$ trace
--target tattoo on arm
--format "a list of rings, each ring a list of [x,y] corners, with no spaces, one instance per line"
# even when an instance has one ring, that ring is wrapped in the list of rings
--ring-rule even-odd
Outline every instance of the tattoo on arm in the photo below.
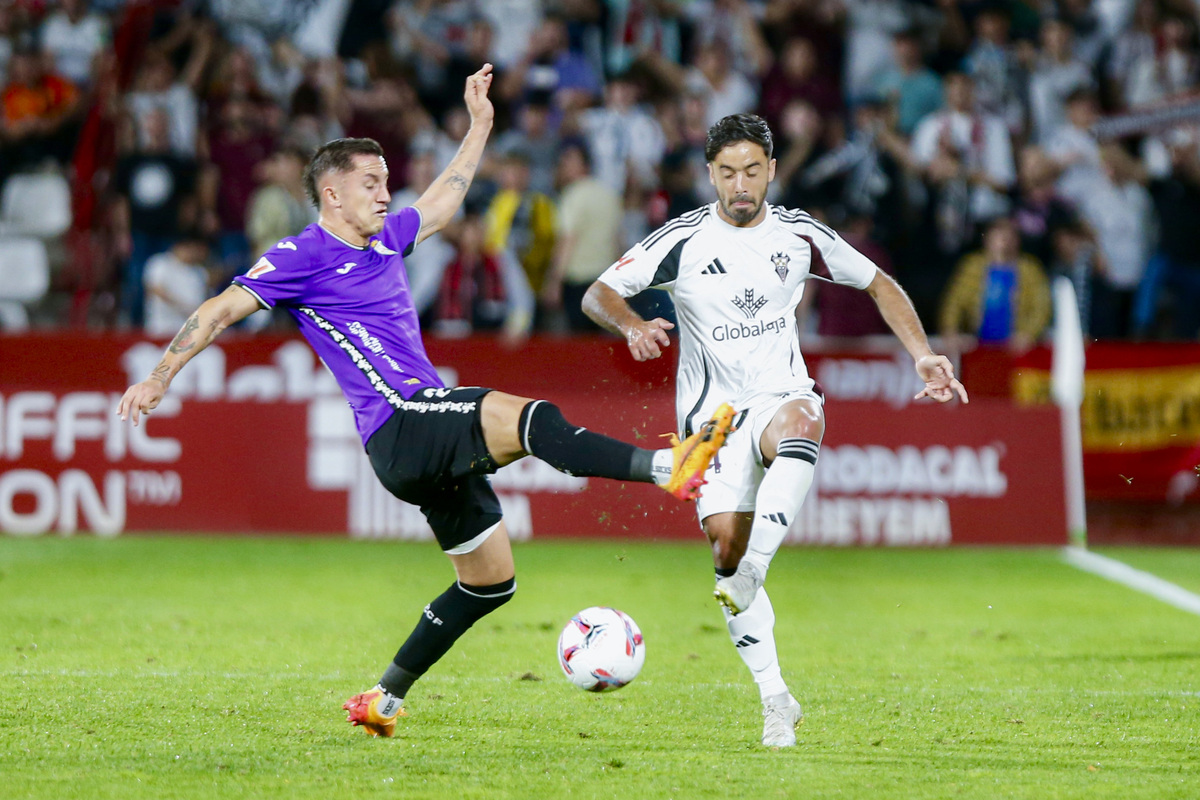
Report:
[[[153,371],[148,378],[159,381],[165,388],[168,384],[171,373],[170,366],[163,360]]]
[[[446,182],[449,188],[455,191],[461,192],[465,192],[469,186],[470,181],[458,172],[455,172],[448,177]]]
[[[187,321],[176,336],[169,347],[169,352],[176,354],[181,354],[189,351],[195,347],[197,342],[191,339],[192,334],[199,326],[199,321],[198,314],[193,314]]]

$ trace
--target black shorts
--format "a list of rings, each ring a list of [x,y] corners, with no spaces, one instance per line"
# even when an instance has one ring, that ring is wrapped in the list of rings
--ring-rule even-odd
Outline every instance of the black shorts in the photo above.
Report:
[[[368,440],[366,449],[375,472],[384,487],[397,498],[419,507],[427,519],[440,546],[446,551],[464,544],[499,522],[502,517],[500,504],[486,476],[497,469],[484,441],[480,412],[481,399],[492,389],[470,387],[454,389],[429,388],[418,392],[389,418]]]

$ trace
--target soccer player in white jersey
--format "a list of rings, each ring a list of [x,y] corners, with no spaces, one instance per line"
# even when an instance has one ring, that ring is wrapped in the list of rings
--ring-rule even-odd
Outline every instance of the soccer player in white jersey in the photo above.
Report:
[[[764,199],[776,169],[771,132],[763,119],[746,113],[721,118],[708,132],[705,158],[718,201],[672,220],[634,246],[589,288],[582,307],[596,323],[625,337],[630,353],[639,361],[660,357],[673,324],[660,318],[645,320],[624,300],[651,286],[672,291],[681,330],[675,405],[680,429],[689,434],[727,398],[738,411],[737,427],[705,475],[707,483],[697,505],[699,520],[712,546],[717,576],[715,595],[723,607],[731,639],[757,682],[764,707],[764,746],[793,746],[802,711],[781,676],[774,637],[774,611],[763,585],[771,561],[811,486],[824,428],[823,397],[808,374],[799,347],[796,311],[807,281],[816,278],[853,286],[872,294],[883,317],[912,356],[925,388],[917,395],[943,402],[968,396],[946,357],[933,353],[910,300],[896,282],[826,226],[804,212],[768,205]]]

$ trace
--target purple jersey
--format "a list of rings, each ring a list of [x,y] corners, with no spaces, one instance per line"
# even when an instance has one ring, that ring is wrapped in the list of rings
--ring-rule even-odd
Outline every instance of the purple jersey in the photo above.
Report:
[[[359,433],[365,443],[396,409],[423,387],[444,387],[426,354],[402,259],[412,251],[420,225],[420,212],[412,206],[387,216],[383,230],[364,247],[353,246],[314,223],[297,236],[283,239],[234,282],[253,294],[265,308],[284,306],[298,321],[302,333],[336,378],[354,412]]]

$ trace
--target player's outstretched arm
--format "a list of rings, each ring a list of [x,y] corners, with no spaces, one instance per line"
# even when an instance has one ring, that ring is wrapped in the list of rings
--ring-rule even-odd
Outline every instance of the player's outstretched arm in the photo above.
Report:
[[[494,109],[487,93],[493,80],[492,65],[486,62],[480,70],[467,78],[464,97],[471,119],[471,125],[453,160],[413,205],[421,212],[422,225],[416,239],[418,243],[445,227],[462,205],[482,157],[494,118]]]
[[[916,369],[926,387],[913,398],[929,397],[941,403],[947,402],[957,396],[965,403],[969,401],[965,387],[955,378],[953,366],[945,356],[933,353],[922,325],[908,296],[894,279],[877,269],[876,275],[866,290],[874,298],[885,321],[901,341],[914,360]]]
[[[117,413],[124,420],[131,417],[134,425],[139,425],[140,414],[147,414],[160,403],[172,379],[189,360],[208,346],[222,330],[248,316],[259,308],[256,298],[247,291],[233,284],[221,294],[202,303],[187,321],[172,341],[160,362],[147,379],[128,388],[118,406]]]
[[[622,296],[609,286],[596,280],[588,289],[582,302],[582,309],[596,324],[625,338],[628,347],[635,360],[643,361],[660,357],[664,348],[669,346],[670,340],[667,331],[673,328],[674,324],[661,318],[646,321],[632,309]]]

